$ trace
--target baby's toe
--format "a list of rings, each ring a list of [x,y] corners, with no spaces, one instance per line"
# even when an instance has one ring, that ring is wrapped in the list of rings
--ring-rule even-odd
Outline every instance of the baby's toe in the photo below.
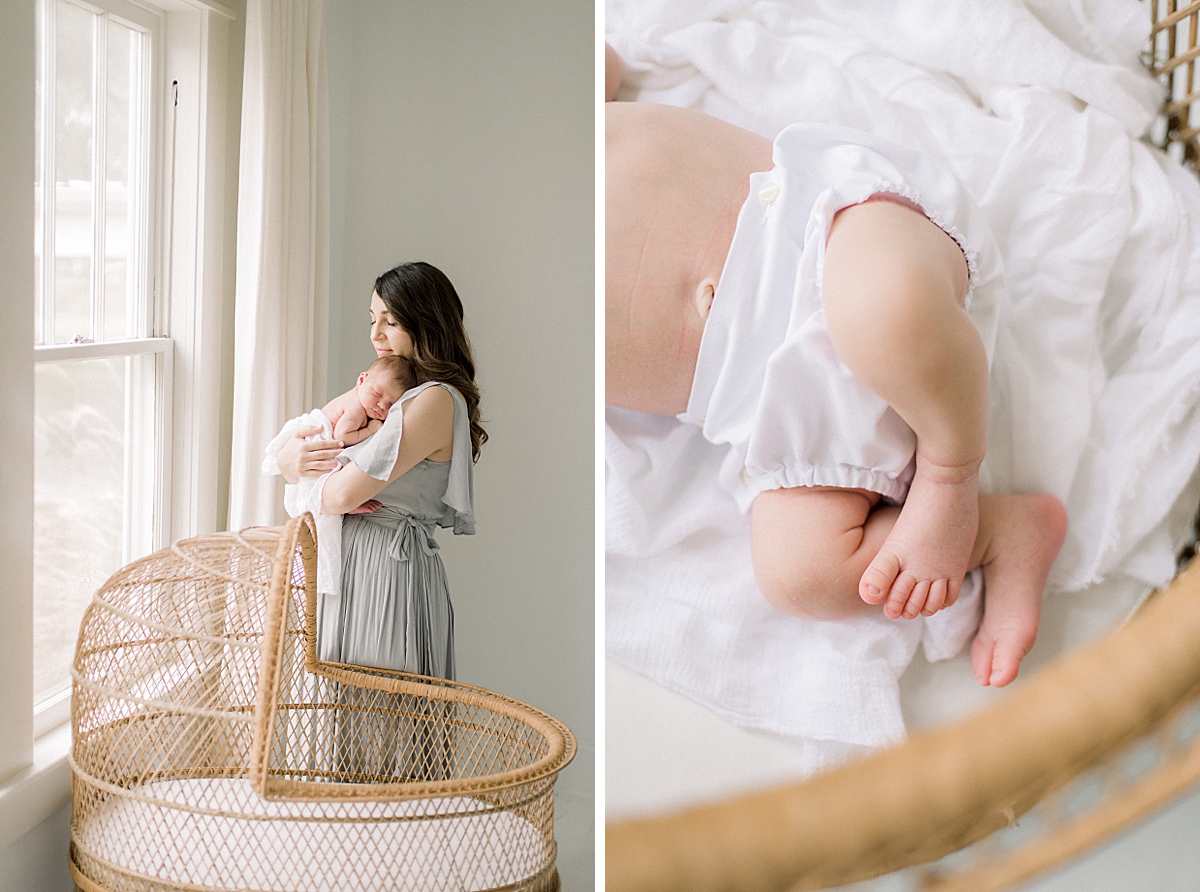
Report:
[[[1006,642],[1002,639],[996,643],[991,662],[991,671],[988,683],[994,687],[1002,687],[1010,683],[1017,677],[1021,660],[1025,654],[1024,649]]]
[[[948,580],[946,598],[943,607],[947,608],[953,605],[959,598],[964,580],[963,578],[954,579]]]
[[[979,683],[985,686],[989,685],[993,669],[993,658],[995,647],[995,641],[981,633],[976,636],[972,646],[971,653],[972,671]]]
[[[880,604],[889,598],[901,567],[899,558],[890,552],[880,551],[872,561],[861,577],[859,587],[860,596],[867,604]]]
[[[913,619],[921,613],[928,601],[931,589],[931,583],[927,580],[920,580],[914,587],[912,592],[904,606],[902,614],[906,619]]]
[[[937,579],[931,583],[928,596],[921,611],[923,615],[930,616],[947,606],[948,588],[949,581],[945,579]]]
[[[891,618],[898,618],[902,615],[905,606],[912,595],[917,583],[917,578],[906,572],[901,572],[896,578],[892,585],[884,607],[885,615]]]

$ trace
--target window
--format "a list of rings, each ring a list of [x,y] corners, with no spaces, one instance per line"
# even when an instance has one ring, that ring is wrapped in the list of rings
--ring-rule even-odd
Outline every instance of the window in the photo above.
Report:
[[[158,96],[153,75],[159,56],[160,17],[122,0],[40,0],[38,10],[36,229],[34,540],[34,708],[61,713],[70,689],[70,668],[80,618],[95,589],[121,565],[162,545],[166,537],[167,458],[172,342],[158,331],[162,314],[156,299],[156,259],[160,253],[155,205]]]
[[[0,802],[0,835],[15,840],[70,801],[69,734],[61,725],[70,716],[68,691],[43,693],[35,710],[33,667],[48,664],[33,641],[35,466],[48,466],[35,455],[35,402],[53,393],[76,404],[64,411],[75,423],[39,440],[48,451],[61,436],[99,427],[93,412],[105,417],[108,438],[120,435],[120,464],[92,473],[98,454],[83,449],[66,470],[81,479],[84,499],[120,487],[120,524],[81,514],[94,526],[108,525],[112,552],[141,550],[224,527],[221,490],[229,470],[221,449],[229,376],[222,348],[225,327],[232,324],[242,24],[220,0],[3,0],[0,4],[0,58],[8,63],[0,101],[7,137],[0,140],[0,251],[5,273],[0,282],[7,313],[0,331],[0,398],[14,431],[0,484],[0,500],[10,533],[0,541],[5,573],[0,579]],[[58,92],[57,13],[66,5],[88,13],[91,35],[78,54],[87,60],[74,85],[77,114],[55,116]],[[57,176],[59,121],[83,134],[86,174],[81,180],[70,164]],[[69,201],[58,196],[83,196],[76,220],[94,247],[82,260],[70,260]],[[60,261],[64,279],[87,280],[86,300],[68,309],[55,303]],[[126,111],[110,104],[127,71],[130,95],[147,75],[146,96]],[[75,620],[50,615],[64,644],[60,666],[69,658],[76,636]],[[136,180],[127,159],[142,151],[147,179]],[[111,151],[130,132],[144,134],[144,144]],[[69,383],[39,386],[56,365]],[[81,611],[92,590],[84,586],[72,610]],[[132,331],[104,321],[133,318]],[[79,561],[84,570],[102,579],[106,572]],[[151,512],[124,509],[149,502]],[[71,541],[72,560],[84,550]],[[107,288],[92,290],[101,274]]]

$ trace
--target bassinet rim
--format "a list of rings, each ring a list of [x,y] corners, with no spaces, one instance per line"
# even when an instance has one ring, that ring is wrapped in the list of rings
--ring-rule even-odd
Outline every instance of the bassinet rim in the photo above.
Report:
[[[747,890],[811,890],[874,877],[906,867],[929,863],[1005,827],[1074,777],[1192,703],[1200,692],[1200,667],[1191,656],[1200,637],[1200,559],[1196,559],[1119,627],[1056,658],[992,705],[953,722],[915,732],[903,743],[815,777],[661,815],[606,823],[606,879],[611,892]],[[1108,823],[1088,838],[1055,848],[1056,836],[1043,842],[1041,856],[1076,854],[1092,843],[1165,805],[1200,775],[1200,760],[1189,760],[1190,772],[1127,809],[1118,824]],[[1008,865],[1004,884],[974,873],[972,883],[952,885],[954,889],[993,890],[1038,874],[1056,861],[1027,859],[1019,865]],[[1098,706],[1100,721],[1063,721],[1062,690],[1085,693],[1071,703]],[[959,760],[955,774],[939,763],[940,773],[926,771],[939,755],[961,750],[970,739],[971,759]],[[863,816],[890,814],[873,840],[865,840]],[[1101,683],[1095,679],[1132,667],[1141,673],[1141,689],[1132,675]],[[988,751],[986,730],[1012,745],[1004,754]],[[947,836],[945,824],[957,815],[962,833]],[[1199,734],[1183,747],[1191,757],[1200,752]],[[1043,728],[1071,725],[1057,740]],[[905,786],[914,774],[928,782],[926,787]],[[919,842],[912,843],[914,825],[925,828]],[[749,852],[740,862],[734,838]],[[1151,781],[1152,772],[1129,788]],[[736,875],[738,885],[720,882]]]

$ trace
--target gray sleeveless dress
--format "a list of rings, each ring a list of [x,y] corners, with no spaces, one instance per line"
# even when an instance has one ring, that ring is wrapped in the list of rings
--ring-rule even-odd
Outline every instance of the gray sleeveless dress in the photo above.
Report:
[[[323,595],[318,614],[318,648],[321,659],[445,678],[454,678],[453,613],[445,572],[434,534],[436,526],[452,528],[456,534],[474,534],[472,453],[467,408],[462,396],[451,386],[430,381],[405,393],[377,434],[362,443],[343,451],[338,460],[354,464],[375,479],[387,479],[394,465],[403,425],[400,405],[429,387],[443,386],[454,399],[453,454],[449,462],[422,461],[388,485],[376,497],[384,506],[371,514],[345,515],[342,532],[341,596]]]

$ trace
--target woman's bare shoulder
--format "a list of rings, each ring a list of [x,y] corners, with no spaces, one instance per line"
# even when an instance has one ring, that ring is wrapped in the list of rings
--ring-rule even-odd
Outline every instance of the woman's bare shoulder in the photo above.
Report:
[[[405,405],[406,409],[420,407],[424,411],[453,411],[453,399],[450,392],[445,385],[438,384],[427,387],[407,401]]]
[[[452,452],[454,417],[454,399],[445,386],[429,386],[403,403],[403,436],[401,440],[401,454],[412,461],[397,461],[397,467],[405,470],[417,461],[427,458],[436,461],[449,460]]]
[[[435,385],[424,389],[403,404],[404,422],[406,430],[411,430],[414,425],[439,429],[453,424],[454,412],[454,403],[452,395],[445,386]]]

